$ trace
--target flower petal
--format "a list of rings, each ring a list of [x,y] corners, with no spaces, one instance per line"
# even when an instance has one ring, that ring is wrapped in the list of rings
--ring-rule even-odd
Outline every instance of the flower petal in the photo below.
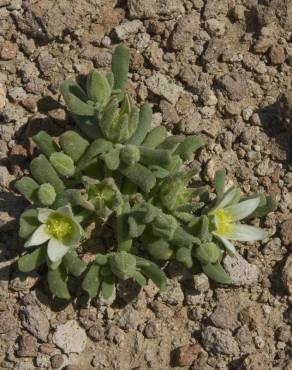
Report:
[[[42,223],[46,223],[50,214],[56,211],[46,208],[38,208],[38,220]]]
[[[224,209],[224,211],[228,212],[232,218],[233,221],[238,221],[245,218],[254,212],[254,211],[258,206],[260,202],[260,198],[258,196],[257,198],[253,198],[248,200],[243,201],[237,204],[229,206]]]
[[[68,252],[69,248],[69,247],[65,245],[60,241],[54,238],[53,238],[49,241],[47,249],[47,254],[51,262],[55,262],[61,260],[64,255]]]
[[[240,193],[239,189],[235,188],[228,189],[223,198],[215,208],[216,209],[223,208],[228,206],[239,200],[240,194]]]
[[[40,245],[44,243],[48,240],[50,239],[50,235],[47,232],[47,228],[45,224],[42,224],[36,229],[30,237],[25,243],[24,246],[26,248],[28,247]]]
[[[218,235],[219,234],[214,233],[214,236],[219,240],[220,240],[226,249],[229,255],[234,256],[236,254],[236,250],[234,246],[230,241],[223,237]]]
[[[265,239],[268,235],[267,231],[253,226],[237,224],[230,224],[230,227],[228,231],[223,234],[225,235],[220,235],[227,239],[231,240],[246,241],[254,241],[261,240]]]
[[[74,216],[70,205],[66,205],[66,206],[59,207],[56,212],[60,213],[68,217],[73,218],[74,218]]]

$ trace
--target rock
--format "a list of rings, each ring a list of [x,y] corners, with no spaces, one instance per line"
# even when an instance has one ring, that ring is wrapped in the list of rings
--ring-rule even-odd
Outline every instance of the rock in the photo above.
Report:
[[[204,19],[217,18],[222,15],[225,16],[227,15],[229,8],[228,0],[220,0],[216,1],[216,6],[214,6],[214,1],[212,0],[207,0],[205,3],[203,15]]]
[[[263,369],[267,370],[271,369],[271,363],[266,353],[260,352],[255,352],[250,354],[244,359],[243,364],[243,370],[263,370]]]
[[[193,281],[193,285],[196,290],[201,293],[201,292],[205,292],[209,290],[210,286],[208,277],[204,274],[202,273],[198,273],[200,274],[195,274],[192,279]]]
[[[118,312],[116,318],[116,324],[121,328],[128,331],[129,330],[136,330],[138,325],[141,323],[142,319],[138,311],[134,309],[131,305],[127,305],[126,307]]]
[[[38,348],[37,339],[34,337],[30,335],[23,335],[25,336],[21,336],[19,343],[19,348],[17,352],[17,356],[22,357],[36,357],[38,352]]]
[[[163,121],[174,124],[178,123],[180,118],[179,117],[174,106],[170,103],[165,100],[161,100],[159,106],[162,112]]]
[[[226,271],[230,276],[234,285],[239,286],[250,286],[256,284],[258,280],[259,275],[259,271],[257,266],[249,264],[241,255],[237,254],[232,257],[230,256],[226,256],[223,261],[223,264]]]
[[[92,359],[91,364],[94,368],[101,369],[108,369],[109,367],[109,361],[106,354],[100,351],[98,351],[98,353],[94,355]]]
[[[9,288],[14,291],[27,291],[31,289],[36,283],[38,279],[39,276],[37,272],[33,272],[28,274],[27,273],[23,273],[17,269],[13,272],[13,273],[12,277],[9,283]]]
[[[230,99],[233,101],[239,101],[243,99],[247,94],[247,85],[246,81],[242,75],[238,73],[229,73],[231,74],[226,74],[222,76],[217,80],[218,86],[223,93],[224,94]]]
[[[39,351],[44,354],[50,354],[55,351],[55,347],[52,344],[46,343],[39,345]]]
[[[192,364],[203,350],[201,346],[198,344],[194,344],[192,345],[188,345],[182,346],[178,348],[174,351],[173,358],[173,365],[181,367],[186,366],[191,366]]]
[[[52,338],[54,343],[67,354],[74,353],[82,353],[85,348],[87,339],[85,330],[81,328],[75,320],[70,320],[65,324],[58,326]]]
[[[168,80],[166,76],[158,72],[157,72],[147,79],[146,82],[147,87],[155,94],[163,97],[171,103],[174,104],[176,103],[182,91],[182,88],[173,83],[169,81]]]
[[[133,35],[137,34],[142,28],[143,27],[143,23],[139,20],[135,20],[127,22],[126,22],[119,25],[115,27],[115,32],[119,40],[125,40],[132,36]]]
[[[14,102],[18,102],[24,99],[26,96],[27,95],[25,90],[22,87],[18,86],[20,87],[15,87],[8,89],[8,95]]]
[[[175,50],[181,50],[188,47],[191,47],[193,40],[194,35],[198,34],[200,26],[200,15],[196,12],[192,12],[191,14],[182,17],[178,22],[171,37],[171,47]]]
[[[231,333],[227,330],[219,329],[211,326],[203,327],[202,336],[202,342],[206,350],[214,353],[215,354],[238,355],[239,351],[238,345]]]
[[[290,254],[287,258],[282,273],[282,279],[283,283],[289,294],[292,294],[292,255]]]
[[[286,59],[285,50],[281,45],[274,45],[270,48],[269,53],[269,57],[272,64],[276,65],[284,63],[285,59]]]
[[[146,325],[144,329],[144,336],[149,339],[151,339],[158,338],[161,334],[161,329],[157,321],[149,321]]]
[[[234,330],[238,325],[237,316],[237,311],[232,302],[227,302],[225,303],[219,303],[216,307],[216,308],[211,315],[210,318],[212,322],[216,327],[224,329],[230,329]]]
[[[36,304],[32,305],[29,304],[21,309],[20,314],[21,322],[24,328],[25,328],[32,334],[45,343],[49,334],[50,326],[49,322],[46,316],[43,312]]]
[[[224,35],[225,33],[225,28],[226,26],[224,21],[220,21],[216,19],[208,19],[205,25],[208,32],[212,37],[219,37]]]
[[[39,368],[44,369],[49,369],[51,364],[50,363],[50,357],[47,355],[39,353],[36,358],[35,361],[35,363]]]
[[[252,117],[254,109],[253,108],[249,106],[249,107],[244,108],[242,111],[242,116],[244,120],[244,121],[248,122],[251,117]]]
[[[286,124],[288,129],[292,123],[292,89],[291,91],[287,91],[279,95],[276,103],[278,114],[281,120]]]
[[[159,45],[155,42],[151,42],[148,47],[145,51],[144,54],[147,59],[151,65],[152,66],[157,69],[159,70],[164,69],[166,69],[166,64],[163,59],[164,53],[162,49],[157,46]]]
[[[290,218],[282,223],[281,225],[280,232],[280,237],[282,241],[285,246],[289,246],[292,242],[292,218]]]
[[[7,310],[7,311],[0,312],[0,334],[4,334],[9,332],[13,330],[16,330],[17,326],[17,322],[16,320],[10,311]]]
[[[173,305],[175,305],[182,304],[184,300],[184,294],[182,290],[181,286],[178,280],[176,279],[169,279],[167,283],[166,288],[164,291],[160,292],[160,296],[163,302]]]
[[[3,188],[8,188],[12,180],[13,182],[14,178],[14,177],[10,175],[10,174],[6,166],[0,166],[0,186]]]
[[[51,357],[51,365],[53,369],[57,369],[62,367],[64,363],[64,360],[63,355],[59,354],[57,354]]]
[[[66,370],[81,370],[78,366],[72,365],[68,365],[63,369]]]
[[[16,43],[13,43],[9,41],[5,41],[1,43],[0,44],[0,59],[5,60],[11,60],[16,58],[17,50],[18,52],[18,47]]]
[[[1,111],[4,107],[6,103],[6,89],[5,89],[3,84],[1,82],[0,85],[0,109]]]
[[[183,4],[181,0],[150,0],[146,1],[142,0],[128,0],[127,3],[131,19],[132,18],[156,18],[160,16],[168,16],[174,13],[184,13],[184,9]]]
[[[87,332],[88,336],[93,340],[95,341],[99,341],[103,339],[104,339],[104,329],[100,324],[96,324],[92,326],[91,326]]]
[[[208,43],[207,47],[203,55],[203,59],[205,62],[212,63],[218,60],[219,58],[223,53],[225,49],[225,45],[226,46],[222,38],[211,38],[211,39]]]
[[[205,88],[200,96],[200,100],[201,99],[203,104],[207,106],[215,106],[217,103],[217,97],[216,97],[214,92],[210,89],[206,88],[206,90]]]

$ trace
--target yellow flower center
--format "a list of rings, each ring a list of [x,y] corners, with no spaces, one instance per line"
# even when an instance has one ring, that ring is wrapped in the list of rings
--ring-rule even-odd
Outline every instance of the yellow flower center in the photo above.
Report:
[[[223,235],[229,232],[231,227],[232,220],[232,216],[229,213],[222,209],[219,209],[214,213],[215,217],[216,227],[217,227],[216,231],[219,235]]]
[[[48,218],[47,224],[47,228],[48,232],[50,235],[58,240],[62,241],[71,236],[73,232],[74,229],[73,222],[70,218],[64,215],[57,213],[52,213]]]

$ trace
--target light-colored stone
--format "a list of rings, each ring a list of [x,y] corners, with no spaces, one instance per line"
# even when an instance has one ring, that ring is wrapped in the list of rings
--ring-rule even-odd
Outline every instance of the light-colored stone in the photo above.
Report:
[[[165,16],[170,15],[174,13],[184,13],[184,8],[183,4],[181,0],[146,0],[148,1],[142,0],[128,0],[128,4],[129,11],[131,18],[155,18],[161,16]]]
[[[232,257],[230,256],[226,256],[223,261],[223,264],[226,271],[230,276],[234,285],[239,286],[248,286],[256,284],[258,280],[259,275],[259,271],[256,265],[252,265],[245,260],[240,254],[236,254],[236,255]]]
[[[142,28],[143,27],[143,23],[139,20],[133,20],[133,21],[122,23],[114,28],[117,36],[119,39],[120,40],[125,40],[132,36],[133,35],[137,34]]]
[[[211,326],[208,326],[203,328],[202,335],[202,342],[206,350],[212,352],[216,354],[238,355],[239,351],[238,345],[236,341],[233,337],[230,331],[216,328]]]
[[[56,330],[53,336],[53,342],[61,349],[67,354],[74,353],[81,353],[85,349],[86,343],[87,338],[85,330],[81,328],[75,320],[71,320],[59,326]]]
[[[148,88],[155,94],[163,97],[169,101],[170,102],[174,104],[177,102],[180,95],[182,91],[181,87],[169,81],[166,76],[160,73],[155,73],[155,74],[147,79],[146,83]]]
[[[3,84],[1,82],[0,84],[0,110],[3,109],[6,103],[6,89],[5,89]]]

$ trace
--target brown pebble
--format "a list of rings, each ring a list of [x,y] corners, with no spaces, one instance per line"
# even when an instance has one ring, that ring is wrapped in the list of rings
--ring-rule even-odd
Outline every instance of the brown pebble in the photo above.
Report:
[[[44,354],[51,354],[55,349],[55,348],[52,344],[46,343],[42,344],[41,344],[39,348],[39,351]]]
[[[180,347],[175,350],[174,357],[174,365],[177,366],[190,366],[196,360],[198,356],[202,351],[202,347],[198,344],[194,344],[192,345],[187,345]]]
[[[285,50],[282,46],[278,45],[274,45],[270,48],[269,53],[269,57],[272,64],[276,65],[284,63],[286,57],[285,54]]]
[[[4,41],[4,42],[0,44],[0,59],[5,60],[11,60],[15,58],[18,50],[18,45],[9,41]]]
[[[38,352],[38,348],[37,339],[34,337],[30,335],[25,335],[20,338],[19,346],[19,350],[17,352],[17,356],[22,357],[36,357]]]
[[[55,369],[59,368],[63,365],[64,361],[63,356],[61,354],[57,354],[51,357],[51,365],[53,369]]]

